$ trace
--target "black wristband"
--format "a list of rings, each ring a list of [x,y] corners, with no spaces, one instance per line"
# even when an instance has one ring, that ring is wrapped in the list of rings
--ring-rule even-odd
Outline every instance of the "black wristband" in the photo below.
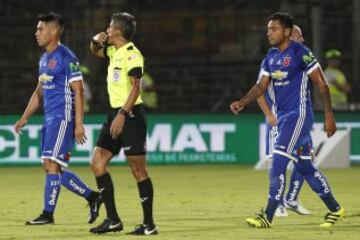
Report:
[[[125,117],[129,117],[129,113],[125,110],[123,108],[119,108],[121,109],[117,112],[120,114],[124,115]]]

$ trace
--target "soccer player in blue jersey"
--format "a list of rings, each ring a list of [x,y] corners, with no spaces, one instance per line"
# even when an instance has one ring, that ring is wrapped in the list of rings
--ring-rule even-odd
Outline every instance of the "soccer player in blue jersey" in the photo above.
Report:
[[[322,70],[315,57],[307,47],[290,39],[293,23],[293,17],[287,13],[275,13],[270,17],[267,27],[267,34],[269,41],[272,46],[262,62],[259,80],[244,97],[231,103],[230,107],[234,114],[238,114],[247,105],[262,95],[270,85],[274,91],[274,100],[277,110],[277,119],[278,135],[274,146],[272,167],[267,205],[266,210],[255,217],[246,219],[250,227],[263,228],[271,227],[274,215],[285,189],[286,169],[289,161],[293,161],[296,169],[303,175],[313,191],[317,193],[329,210],[325,217],[325,221],[319,227],[330,227],[345,217],[345,211],[335,199],[324,175],[314,167],[311,161],[303,160],[299,156],[310,155],[310,131],[313,124],[313,113],[309,85],[309,78],[319,87],[324,107],[324,128],[329,138],[336,132],[336,126],[330,100],[327,82]]]
[[[273,90],[271,86],[269,86],[264,95],[258,98],[257,101],[264,114],[266,117],[266,157],[267,161],[272,162],[272,158],[273,150],[275,139],[277,135],[277,130],[276,123],[277,125],[276,112],[276,105],[272,105],[273,94]],[[276,211],[274,216],[283,217],[288,216],[286,209],[287,208],[299,214],[304,215],[309,215],[311,212],[304,207],[298,200],[298,195],[300,191],[304,181],[304,176],[302,175],[294,168],[291,175],[289,187],[286,197],[282,198]],[[303,43],[304,41],[300,27],[295,24],[292,29],[291,38],[294,42]],[[300,156],[304,159],[311,160],[311,157],[307,158],[306,156]]]
[[[73,52],[64,45],[60,43],[60,38],[64,28],[64,22],[61,16],[52,12],[52,13],[39,15],[37,29],[35,35],[39,46],[45,49],[45,53],[41,57],[39,63],[39,76],[37,86],[31,97],[25,110],[22,116],[15,124],[14,128],[17,133],[21,133],[21,129],[27,124],[29,118],[40,106],[43,100],[44,118],[43,127],[41,133],[41,150],[43,166],[46,173],[44,196],[44,206],[43,211],[40,216],[30,221],[25,222],[28,225],[41,225],[54,223],[54,219],[53,215],[60,191],[61,185],[78,195],[82,196],[89,202],[90,208],[90,213],[88,222],[92,223],[98,215],[99,207],[101,203],[101,195],[87,187],[75,174],[67,169],[70,153],[74,145],[74,137],[78,144],[83,144],[86,140],[85,132],[83,124],[83,117],[84,97],[83,90],[82,75],[79,69],[79,61]]]

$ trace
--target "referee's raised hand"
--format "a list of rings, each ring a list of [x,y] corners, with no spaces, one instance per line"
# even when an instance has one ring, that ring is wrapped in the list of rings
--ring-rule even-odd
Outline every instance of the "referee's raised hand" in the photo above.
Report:
[[[108,38],[108,36],[105,32],[101,32],[97,34],[93,37],[93,41],[97,42],[98,43],[103,46],[105,45]]]

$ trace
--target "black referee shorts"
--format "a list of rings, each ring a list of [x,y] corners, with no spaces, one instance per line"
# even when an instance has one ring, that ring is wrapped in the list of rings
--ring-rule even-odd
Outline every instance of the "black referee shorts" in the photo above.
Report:
[[[110,151],[115,155],[119,154],[122,147],[126,156],[145,155],[146,151],[146,117],[145,110],[142,104],[134,106],[130,115],[131,116],[125,118],[125,123],[123,129],[121,133],[116,139],[112,139],[110,134],[110,130],[111,124],[113,120],[118,114],[119,108],[112,109],[108,114],[107,119],[103,124],[100,134],[97,141],[96,146],[101,147]]]

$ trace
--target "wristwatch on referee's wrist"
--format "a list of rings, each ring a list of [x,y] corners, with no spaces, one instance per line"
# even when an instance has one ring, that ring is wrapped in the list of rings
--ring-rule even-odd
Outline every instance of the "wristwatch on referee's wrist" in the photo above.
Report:
[[[119,108],[121,109],[117,112],[120,114],[124,115],[125,117],[129,117],[129,113],[125,110],[123,108]]]

